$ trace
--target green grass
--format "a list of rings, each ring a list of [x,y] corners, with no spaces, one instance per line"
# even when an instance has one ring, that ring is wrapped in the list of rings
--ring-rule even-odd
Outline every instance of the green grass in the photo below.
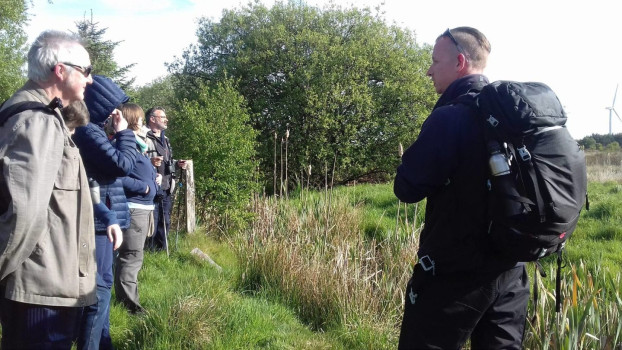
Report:
[[[209,239],[204,232],[199,231],[191,235],[184,235],[179,241],[179,245],[167,259],[166,253],[147,253],[139,278],[140,302],[148,310],[147,314],[138,316],[131,315],[119,304],[113,301],[111,311],[111,332],[116,349],[338,349],[342,346],[332,338],[311,331],[298,320],[294,312],[275,302],[248,295],[236,289],[237,261],[229,244],[225,241]],[[212,266],[196,258],[189,253],[195,246],[210,255],[223,269],[220,273]]]
[[[111,333],[116,349],[392,349],[396,347],[402,313],[404,287],[416,257],[417,239],[426,202],[415,205],[398,205],[390,184],[343,186],[330,191],[305,192],[290,195],[290,200],[258,199],[252,208],[257,218],[248,229],[227,235],[208,233],[201,229],[192,234],[170,235],[171,255],[147,252],[139,280],[141,302],[148,312],[138,316],[130,314],[113,300],[111,311]],[[622,343],[622,185],[620,181],[589,183],[590,211],[584,210],[578,225],[566,248],[566,266],[562,271],[562,312],[555,314],[555,258],[546,258],[544,265],[549,277],[539,279],[540,299],[537,309],[530,302],[529,315],[537,315],[535,322],[528,322],[524,349],[618,349]],[[199,248],[221,266],[221,271],[190,253],[193,248]],[[533,279],[534,269],[530,266],[530,274]]]
[[[400,220],[396,223],[396,218],[398,210],[398,201],[393,192],[393,183],[386,183],[384,184],[362,184],[350,186],[343,186],[334,189],[332,194],[323,191],[307,193],[297,193],[289,198],[292,204],[300,207],[307,200],[323,200],[327,201],[331,198],[338,199],[345,199],[352,207],[361,209],[359,227],[361,231],[365,234],[367,238],[381,240],[385,239],[404,229],[401,225],[405,225],[405,221],[407,218],[410,227],[413,223],[413,218],[416,212],[416,226],[420,226],[423,221],[425,206],[425,201],[418,204],[412,204],[400,203],[399,209],[400,213]],[[403,214],[405,210],[409,211],[407,215]]]
[[[590,206],[589,210],[584,209],[576,229],[567,246],[568,260],[573,261],[582,261],[591,266],[601,266],[614,276],[622,271],[622,186],[616,182],[607,182],[605,183],[589,183],[588,190]]]
[[[408,206],[408,226],[402,204],[397,218],[397,199],[393,196],[391,184],[340,187],[331,192],[305,192],[286,201],[267,199],[255,204],[257,219],[247,231],[214,238],[201,231],[191,235],[182,235],[176,246],[172,237],[172,254],[168,259],[164,253],[148,253],[139,278],[141,301],[149,313],[141,316],[130,316],[120,305],[113,303],[111,318],[113,342],[118,349],[390,349],[396,348],[402,307],[403,289],[415,258],[416,241],[426,203]],[[554,312],[555,259],[545,259],[544,264],[549,276],[540,280],[540,300],[537,311],[531,303],[529,315],[538,314],[538,319],[527,326],[525,349],[575,349],[614,348],[622,342],[620,314],[622,307],[620,274],[622,263],[622,186],[615,182],[589,184],[591,211],[583,211],[578,227],[568,244],[562,284],[563,310],[559,315]],[[209,254],[223,269],[219,271],[188,253],[196,247]],[[416,209],[417,223],[412,221]]]

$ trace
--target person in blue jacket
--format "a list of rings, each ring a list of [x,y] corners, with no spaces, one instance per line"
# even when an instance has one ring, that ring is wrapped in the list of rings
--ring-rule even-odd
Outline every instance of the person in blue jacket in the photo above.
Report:
[[[105,204],[101,201],[99,184],[93,178],[89,178],[89,184],[93,206],[94,215],[104,222],[112,224],[107,229],[108,236],[110,241],[114,242],[119,246],[122,242],[122,232],[116,220],[116,214],[108,209]],[[89,121],[89,113],[86,105],[82,99],[78,101],[75,101],[62,108],[63,118],[69,131],[73,135],[76,128],[88,125]]]
[[[116,299],[120,302],[132,313],[140,313],[144,311],[139,301],[138,286],[138,275],[143,263],[145,241],[149,232],[153,232],[154,221],[153,220],[154,198],[158,190],[157,180],[161,180],[161,175],[157,174],[150,160],[146,155],[147,145],[145,141],[146,131],[142,129],[144,117],[144,110],[139,106],[132,103],[125,103],[120,109],[128,124],[128,128],[135,133],[135,141],[136,163],[129,176],[123,177],[122,181],[129,207],[131,220],[129,229],[124,233],[124,241],[119,249],[115,262],[114,286]]]
[[[431,65],[427,73],[440,97],[433,110],[423,124],[418,138],[404,153],[394,181],[394,193],[402,202],[413,203],[427,198],[424,227],[420,235],[418,257],[412,276],[406,287],[404,312],[399,341],[399,349],[460,349],[470,337],[472,349],[520,349],[524,332],[529,291],[528,278],[524,265],[495,254],[487,237],[487,187],[488,159],[484,137],[484,122],[477,119],[467,106],[456,102],[457,97],[471,91],[477,91],[489,82],[483,74],[491,44],[479,30],[469,27],[458,27],[444,32],[438,37],[434,46]]]
[[[130,222],[129,210],[121,179],[132,171],[136,162],[135,141],[134,133],[127,129],[127,122],[117,108],[130,99],[110,78],[94,75],[92,84],[85,91],[85,100],[90,116],[90,122],[85,126],[76,129],[73,138],[80,151],[88,177],[96,181],[100,188],[100,199],[108,211],[104,213],[96,212],[95,219],[97,274],[97,304],[85,309],[82,326],[78,340],[78,348],[87,349],[113,349],[109,331],[109,318],[111,291],[113,283],[113,250],[118,248],[122,242],[122,231],[128,229]],[[107,119],[115,131],[113,141],[109,139],[103,127]]]

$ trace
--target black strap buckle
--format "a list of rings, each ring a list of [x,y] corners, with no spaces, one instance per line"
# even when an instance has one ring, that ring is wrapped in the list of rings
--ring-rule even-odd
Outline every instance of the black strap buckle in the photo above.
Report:
[[[56,108],[61,109],[63,108],[63,104],[60,98],[56,97],[54,97],[48,105],[48,109],[49,107],[52,111],[53,110]]]
[[[519,156],[520,157],[522,161],[526,162],[532,159],[529,151],[527,149],[525,145],[522,146],[518,148],[517,149]]]
[[[493,115],[489,115],[489,116],[486,120],[493,129],[499,125],[499,121]]]

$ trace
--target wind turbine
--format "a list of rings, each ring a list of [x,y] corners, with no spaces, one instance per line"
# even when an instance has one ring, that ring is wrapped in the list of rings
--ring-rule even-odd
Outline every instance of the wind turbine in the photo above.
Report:
[[[615,109],[615,102],[617,94],[618,86],[619,85],[616,85],[616,89],[614,95],[613,101],[611,107],[607,107],[605,108],[609,110],[609,133],[611,136],[612,132],[612,114],[615,113],[615,114],[621,122],[622,120],[622,119]]]

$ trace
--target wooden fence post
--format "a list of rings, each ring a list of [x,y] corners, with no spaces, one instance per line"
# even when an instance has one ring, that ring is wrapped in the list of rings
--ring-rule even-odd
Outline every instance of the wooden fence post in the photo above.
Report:
[[[184,172],[185,176],[184,182],[186,183],[185,189],[185,193],[186,227],[186,231],[190,233],[194,232],[196,228],[195,209],[195,189],[193,167],[193,160],[186,160],[186,168]]]

